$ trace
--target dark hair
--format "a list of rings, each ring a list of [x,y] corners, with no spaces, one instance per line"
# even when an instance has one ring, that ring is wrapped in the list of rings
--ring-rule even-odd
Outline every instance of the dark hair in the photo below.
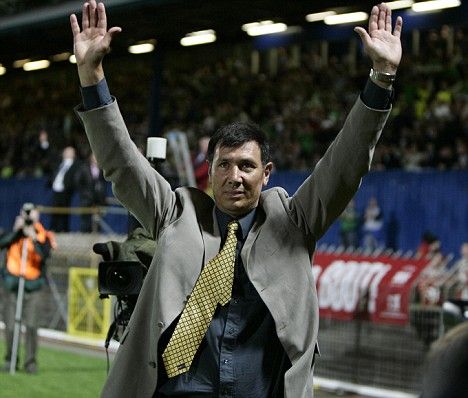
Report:
[[[261,160],[264,165],[270,161],[270,149],[266,134],[262,131],[258,125],[250,122],[245,123],[243,122],[234,122],[218,129],[211,138],[208,147],[207,157],[210,164],[213,160],[215,150],[218,146],[221,147],[238,148],[247,142],[254,141],[258,144],[261,152]]]

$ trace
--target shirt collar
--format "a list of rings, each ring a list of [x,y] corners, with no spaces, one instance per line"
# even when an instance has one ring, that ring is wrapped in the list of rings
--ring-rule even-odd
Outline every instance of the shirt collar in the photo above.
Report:
[[[228,223],[234,220],[234,219],[238,221],[242,235],[242,240],[245,240],[254,222],[256,213],[256,208],[252,210],[248,213],[240,218],[236,219],[229,215],[223,212],[216,206],[215,212],[218,224],[221,234],[222,238],[225,239],[227,231],[227,227]]]

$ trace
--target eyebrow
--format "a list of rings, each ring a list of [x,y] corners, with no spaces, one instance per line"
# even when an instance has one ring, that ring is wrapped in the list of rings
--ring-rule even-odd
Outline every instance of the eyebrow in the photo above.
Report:
[[[235,157],[225,156],[223,157],[219,157],[217,161],[217,163],[225,161],[232,162],[235,160],[237,164],[238,163],[244,163],[249,162],[247,163],[257,164],[257,160],[253,157],[243,157],[239,159]],[[261,160],[260,159],[260,164],[262,164]]]

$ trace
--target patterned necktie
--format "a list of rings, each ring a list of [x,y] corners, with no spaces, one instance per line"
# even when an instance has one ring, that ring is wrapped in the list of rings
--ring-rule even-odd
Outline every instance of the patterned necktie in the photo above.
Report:
[[[206,332],[214,314],[218,303],[225,306],[231,298],[237,242],[236,231],[239,226],[238,221],[233,221],[228,224],[228,232],[225,244],[219,253],[205,265],[188,300],[172,336],[162,356],[168,377],[173,377],[188,371],[198,348]]]

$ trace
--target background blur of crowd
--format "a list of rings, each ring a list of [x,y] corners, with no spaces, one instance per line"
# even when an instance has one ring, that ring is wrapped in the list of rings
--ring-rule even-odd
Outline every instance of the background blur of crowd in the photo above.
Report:
[[[276,49],[276,62],[273,70],[262,65],[252,71],[250,48],[233,48],[214,62],[212,57],[202,57],[194,64],[193,55],[188,57],[175,51],[167,54],[161,84],[160,115],[164,132],[176,128],[187,133],[191,150],[196,153],[199,138],[210,135],[222,124],[236,120],[253,120],[268,132],[273,143],[275,165],[279,169],[304,170],[313,168],[341,127],[344,117],[366,81],[368,68],[365,62],[350,61],[342,44],[331,43],[327,59],[321,56],[319,43],[310,42],[299,48],[285,47]],[[421,34],[419,55],[407,49],[398,77],[392,116],[374,156],[373,168],[377,170],[402,169],[414,171],[428,168],[444,170],[451,169],[467,169],[468,102],[468,33],[463,30],[444,27]],[[50,176],[60,161],[61,150],[67,146],[76,147],[78,159],[87,159],[90,150],[83,132],[73,113],[73,108],[80,100],[74,65],[64,63],[49,70],[31,73],[15,72],[3,77],[0,98],[1,142],[0,174],[1,178],[28,176]],[[111,92],[117,96],[132,135],[139,145],[144,145],[149,130],[151,86],[153,76],[152,59],[148,55],[139,57],[110,59],[108,66]],[[201,59],[213,61],[203,65]]]

